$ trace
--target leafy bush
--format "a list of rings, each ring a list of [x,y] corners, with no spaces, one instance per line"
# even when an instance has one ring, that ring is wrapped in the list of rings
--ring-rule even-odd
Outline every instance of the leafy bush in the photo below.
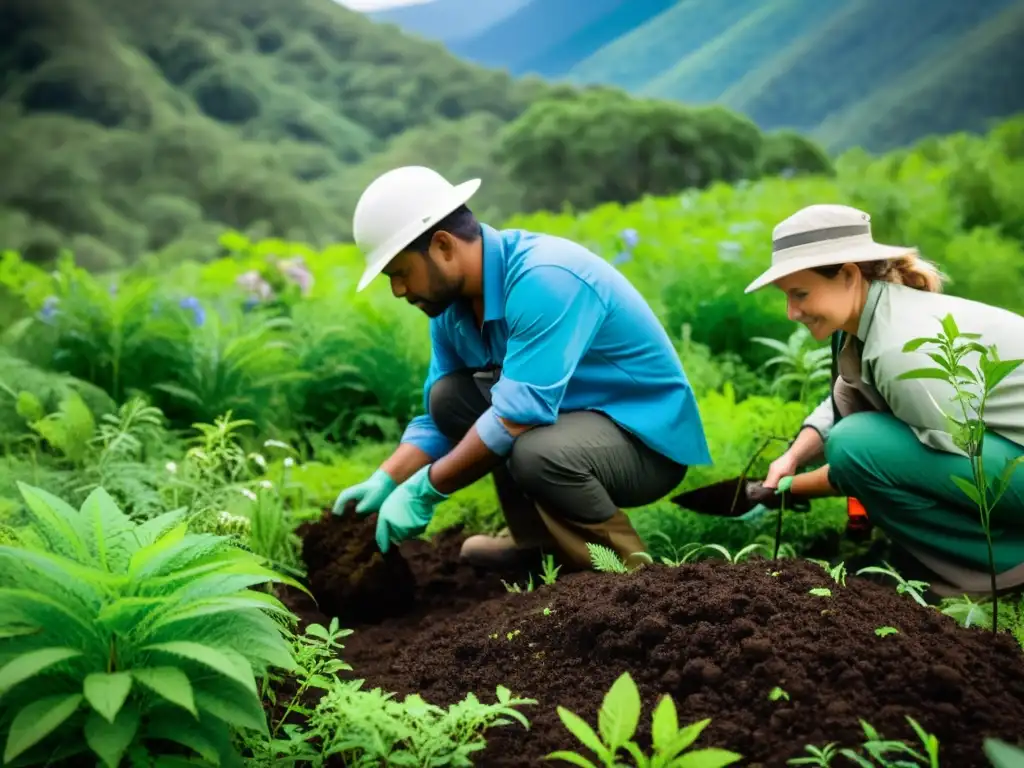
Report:
[[[215,766],[241,763],[232,741],[233,729],[267,730],[256,680],[271,668],[292,669],[295,660],[273,613],[289,615],[277,598],[251,587],[290,580],[263,567],[257,558],[225,537],[187,533],[182,511],[169,512],[142,524],[132,522],[102,489],[93,490],[79,511],[42,489],[18,484],[33,517],[39,545],[30,547],[0,546],[0,695],[3,703],[0,727],[5,764],[30,764],[92,753],[108,768],[116,768],[126,754],[135,759],[148,753],[194,755]]]

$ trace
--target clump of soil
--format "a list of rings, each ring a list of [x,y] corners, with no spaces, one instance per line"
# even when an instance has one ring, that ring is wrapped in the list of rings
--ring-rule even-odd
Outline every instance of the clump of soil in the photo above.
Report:
[[[323,613],[328,616],[337,617],[343,626],[373,623],[408,613],[414,607],[416,583],[409,564],[396,547],[382,554],[375,541],[376,514],[364,516],[355,515],[353,503],[347,506],[343,514],[337,516],[326,510],[319,521],[302,525],[297,532],[302,538],[302,556],[307,568],[308,586]]]

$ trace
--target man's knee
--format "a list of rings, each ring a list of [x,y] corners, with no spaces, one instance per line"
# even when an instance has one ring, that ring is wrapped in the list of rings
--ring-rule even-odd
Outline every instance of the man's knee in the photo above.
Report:
[[[431,385],[428,398],[428,412],[440,431],[450,440],[460,440],[487,406],[486,399],[478,388],[471,371],[457,371],[440,378]]]
[[[537,427],[522,434],[517,438],[508,460],[508,470],[518,485],[528,494],[535,497],[543,497],[546,490],[558,483],[559,478],[573,473],[571,457],[567,456],[563,441],[558,438],[557,431],[542,427]]]

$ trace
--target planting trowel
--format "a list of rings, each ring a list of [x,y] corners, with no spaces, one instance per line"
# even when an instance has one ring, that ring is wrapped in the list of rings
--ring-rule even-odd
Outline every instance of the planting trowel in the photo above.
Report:
[[[670,500],[681,508],[701,514],[723,517],[749,519],[769,511],[765,504],[769,501],[776,502],[773,490],[760,488],[763,478],[745,478],[741,476],[709,484],[674,496]],[[810,510],[810,501],[786,493],[787,510],[803,512]],[[757,486],[757,490],[749,495],[746,491],[747,484]]]

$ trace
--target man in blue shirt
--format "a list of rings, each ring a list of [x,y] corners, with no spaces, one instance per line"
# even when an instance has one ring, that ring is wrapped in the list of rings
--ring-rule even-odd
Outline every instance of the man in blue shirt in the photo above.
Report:
[[[394,454],[366,481],[340,493],[334,512],[355,500],[357,514],[379,511],[376,539],[381,550],[424,531],[438,502],[491,472],[508,526],[508,535],[471,537],[463,544],[462,559],[482,567],[513,566],[551,547],[570,568],[590,567],[588,542],[610,547],[630,566],[644,559],[644,546],[622,509],[651,503],[679,486],[689,465],[711,463],[696,400],[671,341],[642,296],[613,266],[576,243],[561,238],[519,230],[500,231],[479,223],[465,203],[480,185],[478,179],[454,187],[431,169],[414,166],[395,169],[378,178],[363,192],[354,215],[354,236],[368,263],[358,291],[383,272],[389,279],[394,296],[412,303],[430,317],[432,355],[424,390],[427,413],[411,420]]]

